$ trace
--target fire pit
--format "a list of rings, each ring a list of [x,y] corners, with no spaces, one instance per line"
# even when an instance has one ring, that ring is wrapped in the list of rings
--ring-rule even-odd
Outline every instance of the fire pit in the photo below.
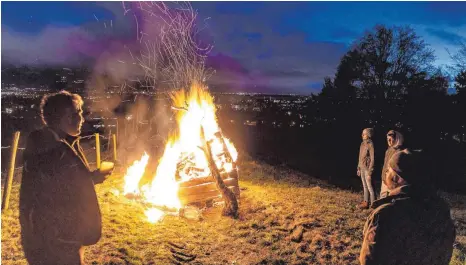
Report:
[[[217,123],[216,112],[212,97],[205,88],[199,85],[193,85],[189,91],[181,90],[172,95],[178,128],[177,133],[171,136],[166,145],[164,153],[161,158],[155,175],[151,183],[139,189],[139,182],[145,172],[145,168],[149,160],[149,156],[145,153],[141,159],[136,161],[127,170],[125,180],[124,195],[136,197],[146,204],[152,206],[146,213],[150,221],[156,222],[164,215],[164,211],[178,212],[182,207],[190,204],[207,202],[220,198],[224,200],[226,205],[224,211],[228,208],[236,214],[237,208],[237,199],[240,194],[238,179],[238,169],[236,163],[238,154],[234,146],[228,139],[224,137]]]

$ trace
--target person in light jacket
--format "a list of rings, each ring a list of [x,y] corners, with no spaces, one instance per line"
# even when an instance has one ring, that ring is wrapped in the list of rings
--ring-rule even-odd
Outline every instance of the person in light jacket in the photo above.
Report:
[[[365,209],[369,208],[369,206],[375,199],[375,197],[371,178],[373,173],[374,167],[374,147],[373,143],[371,139],[373,134],[373,128],[365,128],[362,133],[362,142],[360,146],[358,164],[357,171],[357,175],[361,178],[363,186],[364,192],[364,200],[359,206],[359,208]]]
[[[384,163],[383,165],[381,177],[382,178],[381,187],[379,198],[383,198],[387,196],[389,191],[387,187],[384,182],[384,177],[386,176],[386,172],[388,169],[388,162],[389,162],[392,155],[397,152],[403,149],[404,139],[403,135],[399,132],[394,130],[390,130],[387,134],[387,141],[388,147],[385,153]]]

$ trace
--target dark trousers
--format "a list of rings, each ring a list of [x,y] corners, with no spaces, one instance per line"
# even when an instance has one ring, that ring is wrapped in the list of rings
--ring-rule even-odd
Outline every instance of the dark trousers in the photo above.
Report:
[[[52,242],[46,242],[43,240],[36,238],[30,238],[27,240],[25,242],[23,237],[23,247],[26,259],[30,265],[83,265],[83,260],[84,248],[80,245],[75,244],[71,243],[64,243],[56,241]]]

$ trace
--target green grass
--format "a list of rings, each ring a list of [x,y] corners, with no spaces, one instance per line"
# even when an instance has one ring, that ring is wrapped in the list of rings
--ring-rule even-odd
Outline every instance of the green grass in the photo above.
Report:
[[[286,168],[269,166],[249,160],[240,162],[240,184],[242,188],[239,218],[235,220],[220,216],[221,208],[211,208],[204,212],[202,221],[194,221],[169,215],[161,222],[155,225],[147,222],[141,205],[123,197],[113,195],[112,189],[121,187],[121,180],[116,176],[104,184],[97,186],[103,217],[103,236],[97,245],[86,248],[86,264],[293,264],[357,264],[362,237],[362,228],[369,211],[360,211],[355,207],[360,201],[361,195],[353,192],[341,190]],[[10,210],[2,215],[2,264],[26,264],[20,245],[20,232],[18,220],[18,184],[12,190]],[[466,198],[458,195],[442,194],[452,206],[458,233],[452,265],[466,265]],[[291,241],[293,231],[300,227],[305,229],[300,242]],[[193,261],[185,262],[179,258],[195,257]]]

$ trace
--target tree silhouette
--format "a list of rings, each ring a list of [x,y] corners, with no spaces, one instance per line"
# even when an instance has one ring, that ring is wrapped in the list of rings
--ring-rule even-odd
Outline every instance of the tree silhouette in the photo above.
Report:
[[[455,87],[457,94],[462,94],[460,95],[466,94],[466,70],[464,70],[459,73],[458,74],[455,78]]]
[[[434,58],[433,52],[425,42],[409,27],[395,27],[389,28],[382,25],[377,25],[372,31],[368,31],[362,38],[358,40],[342,59],[336,73],[334,83],[336,87],[335,91],[346,96],[355,95],[360,98],[376,99],[395,98],[401,98],[402,95],[407,93],[407,87],[411,77],[421,72],[431,73],[432,69],[432,65]]]
[[[451,60],[452,58],[453,64],[449,66],[448,65],[449,70],[453,72],[454,73],[459,73],[466,70],[466,42],[460,42],[459,45],[459,49],[455,54],[451,54],[447,49],[447,51],[450,55]]]

